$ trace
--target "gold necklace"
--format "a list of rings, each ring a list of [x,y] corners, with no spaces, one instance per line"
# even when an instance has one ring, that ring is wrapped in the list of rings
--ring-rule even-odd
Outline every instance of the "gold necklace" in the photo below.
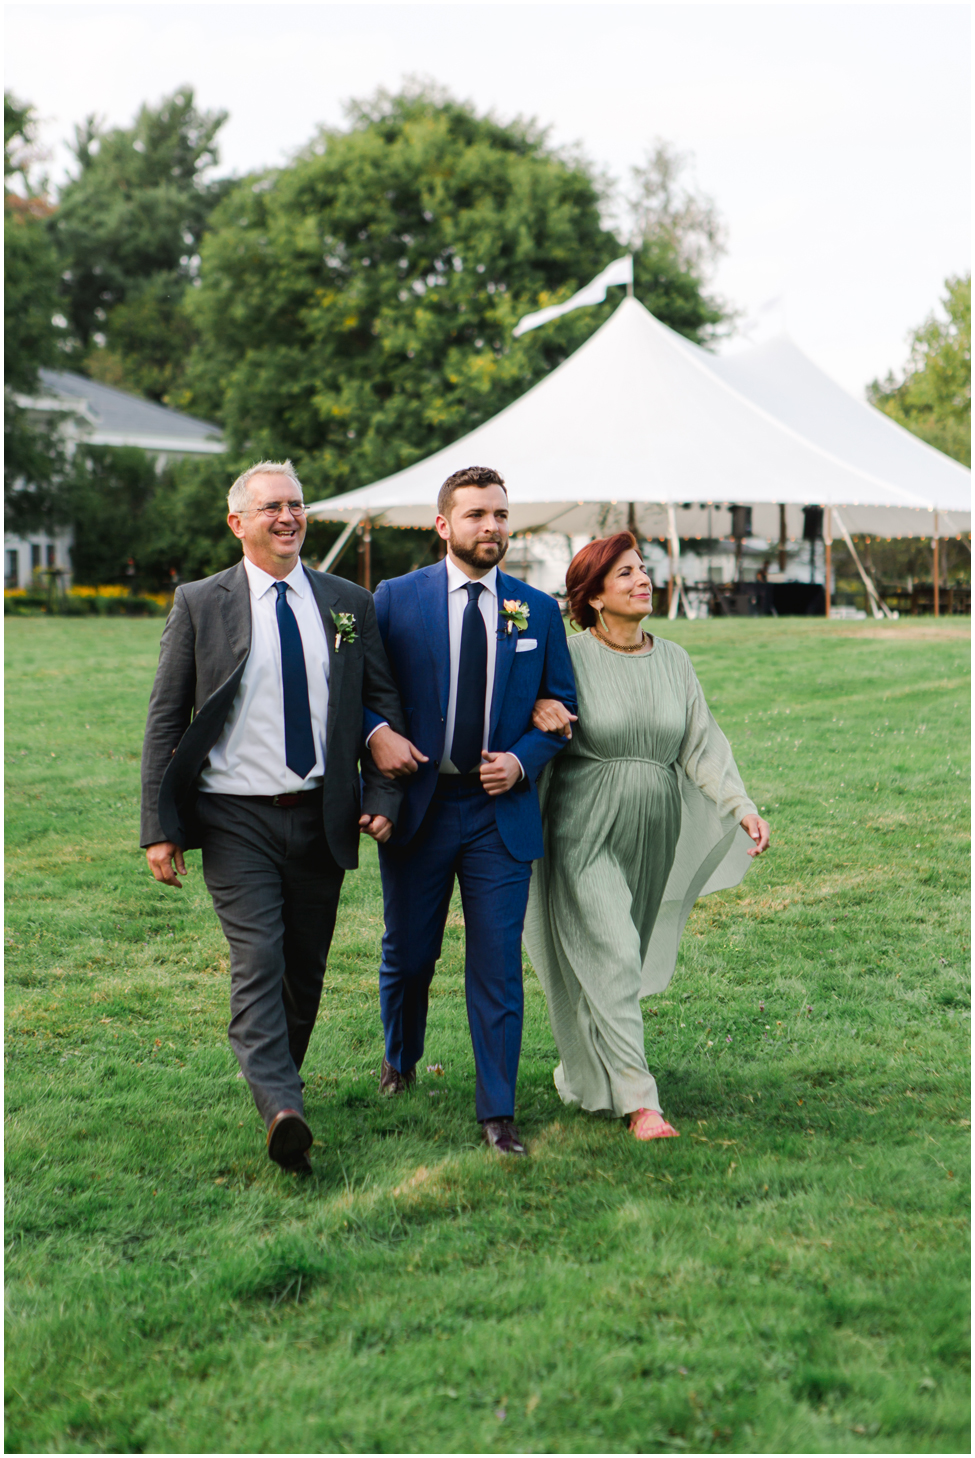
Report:
[[[646,631],[642,631],[640,643],[632,646],[621,646],[614,642],[596,626],[591,626],[590,631],[599,641],[612,650],[619,653],[632,654],[639,652],[644,648],[649,640]]]

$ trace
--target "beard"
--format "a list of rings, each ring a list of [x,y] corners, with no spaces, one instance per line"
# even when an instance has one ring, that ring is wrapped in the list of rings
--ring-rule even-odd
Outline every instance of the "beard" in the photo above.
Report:
[[[490,568],[499,564],[506,553],[508,546],[508,539],[497,541],[477,542],[470,546],[462,544],[451,533],[448,539],[448,546],[455,557],[469,565],[478,568]]]

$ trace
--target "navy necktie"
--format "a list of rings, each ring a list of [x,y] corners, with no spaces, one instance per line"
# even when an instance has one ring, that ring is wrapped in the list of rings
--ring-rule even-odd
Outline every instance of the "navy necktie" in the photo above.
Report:
[[[312,729],[305,662],[300,631],[293,611],[287,600],[287,585],[283,582],[276,582],[276,614],[280,640],[284,711],[286,763],[289,768],[302,779],[306,778],[317,760]]]
[[[483,742],[488,660],[486,626],[477,600],[483,590],[483,584],[472,582],[466,584],[468,601],[463,614],[454,728],[450,758],[459,773],[466,774],[479,766]]]

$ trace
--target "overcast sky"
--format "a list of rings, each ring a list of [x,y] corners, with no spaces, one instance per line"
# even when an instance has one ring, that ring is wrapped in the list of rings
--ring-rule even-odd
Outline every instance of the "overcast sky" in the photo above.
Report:
[[[129,124],[139,106],[190,83],[201,106],[231,113],[220,142],[223,168],[240,173],[280,162],[309,139],[319,123],[341,124],[343,102],[420,73],[501,117],[533,116],[548,125],[556,143],[578,143],[593,161],[623,179],[657,136],[694,155],[696,182],[714,199],[727,226],[730,246],[713,285],[721,295],[761,323],[761,338],[783,325],[801,349],[861,399],[866,382],[907,360],[906,334],[936,306],[946,277],[970,268],[970,13],[968,5],[465,4],[35,4],[6,6],[6,87],[39,109],[53,176],[63,175],[72,127],[92,111],[112,124]]]

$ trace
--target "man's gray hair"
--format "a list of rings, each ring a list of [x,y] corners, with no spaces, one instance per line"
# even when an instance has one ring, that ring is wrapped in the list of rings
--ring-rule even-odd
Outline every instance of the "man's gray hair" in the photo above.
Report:
[[[247,510],[250,498],[250,480],[258,475],[277,475],[287,478],[303,498],[303,488],[290,459],[283,462],[263,461],[255,464],[237,478],[229,490],[227,499],[229,512],[238,514]]]

